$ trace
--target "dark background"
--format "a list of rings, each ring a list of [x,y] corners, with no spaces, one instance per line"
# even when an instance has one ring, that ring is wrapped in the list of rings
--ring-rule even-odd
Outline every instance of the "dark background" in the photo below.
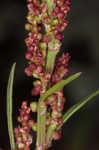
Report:
[[[80,71],[83,72],[82,77],[72,82],[71,84],[64,88],[64,94],[67,100],[65,110],[71,106],[84,97],[85,97],[99,88],[99,0],[71,0],[71,11],[68,16],[70,23],[68,27],[64,33],[65,37],[63,41],[62,51],[69,52],[71,56],[71,58],[69,66],[70,70],[70,74],[75,73]],[[8,78],[11,67],[14,61],[17,63],[15,75],[14,90],[14,114],[13,112],[14,123],[16,126],[16,121],[18,110],[23,99],[24,100],[30,100],[31,98],[30,94],[30,90],[32,86],[32,80],[24,75],[24,70],[26,62],[24,55],[26,51],[24,40],[26,33],[25,28],[24,30],[24,25],[26,21],[25,17],[27,13],[26,4],[25,0],[4,0],[0,2],[0,147],[4,148],[4,150],[9,150],[9,140],[7,127],[6,114],[6,91]],[[52,150],[61,150],[59,149],[66,150],[99,150],[99,95],[96,98],[78,112],[64,125],[63,130],[63,135],[60,141],[56,142],[53,146]]]

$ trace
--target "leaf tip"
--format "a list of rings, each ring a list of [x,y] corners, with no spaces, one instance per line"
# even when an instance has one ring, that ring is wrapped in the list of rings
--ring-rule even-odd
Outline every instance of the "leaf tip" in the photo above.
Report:
[[[13,65],[16,66],[16,62],[14,62]]]
[[[80,76],[81,74],[82,76],[82,72],[81,72],[76,73]]]

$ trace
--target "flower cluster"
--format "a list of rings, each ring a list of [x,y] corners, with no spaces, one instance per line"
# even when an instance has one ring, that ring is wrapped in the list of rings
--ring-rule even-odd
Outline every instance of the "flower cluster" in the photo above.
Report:
[[[50,120],[49,124],[47,123],[48,126],[51,125],[55,126],[53,127],[60,126],[62,125],[62,121],[61,116],[62,118],[62,112],[65,100],[63,95],[62,90],[60,91],[55,93],[48,97],[46,101],[47,105],[48,105],[52,106],[49,108],[51,108],[50,112],[50,116],[48,116]]]
[[[70,58],[69,53],[65,53],[67,54],[63,54],[57,61],[56,60],[54,72],[52,78],[52,82],[51,80],[52,84],[54,84],[58,82],[62,79],[68,75],[69,69],[66,67],[68,67],[68,63]]]
[[[28,67],[25,70],[25,74],[26,72],[27,76],[32,76],[40,80],[38,84],[38,82],[35,82],[34,87],[32,91],[32,95],[37,95],[44,92],[44,88],[47,87],[49,80],[50,82],[51,74],[47,70],[46,66],[47,60],[46,61],[48,52],[51,51],[56,51],[58,52],[61,46],[61,41],[63,37],[62,32],[67,25],[68,24],[68,20],[64,18],[66,17],[69,10],[70,10],[69,3],[70,5],[69,0],[56,0],[53,5],[55,5],[50,15],[48,11],[48,6],[47,1],[40,3],[40,1],[38,0],[28,0],[28,2],[29,2],[27,6],[29,11],[28,14],[27,19],[29,23],[25,25],[25,27],[29,32],[28,36],[25,40],[27,48],[27,52],[25,56],[29,63]]]
[[[48,109],[51,109],[48,111],[47,120],[46,122],[48,127],[51,126],[54,128],[55,131],[57,127],[62,126],[62,112],[64,107],[65,99],[63,95],[63,91],[61,88],[61,90],[54,93],[50,96],[47,98],[46,103],[48,107]],[[68,53],[67,53],[65,54],[64,54],[56,61],[54,71],[52,75],[51,84],[52,85],[56,84],[58,82],[68,75],[68,71],[69,71],[67,67],[68,65],[69,60],[70,58]],[[56,140],[60,138],[61,136],[61,131],[60,129],[54,132],[53,133],[53,139]]]
[[[30,111],[31,111],[30,107],[27,107],[27,102],[26,101],[22,102],[22,103],[20,111],[20,116],[18,118],[18,122],[22,125],[17,127],[14,129],[14,132],[16,140],[16,147],[18,147],[14,150],[30,150],[30,146],[32,142],[33,137],[32,136],[30,133],[30,131],[32,127],[33,125],[34,127],[35,122],[32,120],[30,120]]]
[[[68,75],[68,64],[70,57],[68,53],[64,54],[58,59],[56,59],[56,56],[59,51],[62,44],[62,40],[64,37],[62,33],[67,26],[68,25],[68,21],[66,18],[68,13],[70,9],[70,1],[68,0],[54,0],[49,1],[31,0],[27,0],[28,4],[27,3],[28,13],[27,18],[28,22],[25,26],[25,30],[29,31],[27,38],[26,37],[25,42],[27,47],[27,51],[25,55],[26,59],[28,60],[28,64],[25,70],[26,75],[32,77],[36,78],[36,81],[34,81],[34,86],[31,91],[31,95],[33,96],[42,95],[50,88],[58,82]],[[20,117],[19,115],[18,120],[21,124],[21,127],[19,127],[15,128],[15,135],[17,148],[16,150],[20,149],[21,150],[30,150],[29,146],[32,142],[32,137],[30,133],[31,128],[35,130],[40,126],[34,122],[35,121],[29,119],[30,114],[30,110],[32,112],[37,112],[38,114],[38,102],[32,102],[29,107],[27,107],[27,103],[23,101],[20,112]],[[65,100],[63,94],[63,89],[61,89],[61,90],[54,93],[47,98],[44,102],[44,107],[46,107],[46,133],[48,132],[50,125],[53,129],[52,138],[56,140],[60,138],[61,134],[61,129],[57,130],[55,129],[58,127],[62,125],[62,111],[64,107],[64,104]],[[51,141],[46,141],[50,143],[43,143],[48,146],[45,147],[47,148],[51,145]]]

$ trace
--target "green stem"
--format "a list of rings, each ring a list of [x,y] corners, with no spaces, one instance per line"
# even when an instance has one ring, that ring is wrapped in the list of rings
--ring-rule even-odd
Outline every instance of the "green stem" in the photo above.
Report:
[[[36,150],[45,150],[46,138],[46,109],[47,109],[43,102],[41,97],[42,97],[42,94],[39,100],[38,104],[37,119],[37,139],[36,146]],[[45,68],[46,72],[51,72],[51,73],[53,72],[54,64],[56,56],[56,54],[58,53],[49,51],[49,47],[48,45],[48,50],[46,58],[46,66]],[[47,4],[48,13],[49,15],[55,6],[54,1],[52,0],[42,0],[43,3],[44,1],[48,3]],[[47,90],[47,87],[46,88]]]
[[[44,149],[45,145],[45,138],[46,134],[45,136],[46,128],[46,107],[43,102],[42,104],[40,100],[39,101],[38,108],[37,121],[38,125],[37,128],[37,144],[36,142],[37,147],[38,147],[42,148],[40,150]]]
[[[53,137],[53,135],[52,137],[53,132],[55,129],[56,128],[52,128],[54,127],[50,125],[48,128],[48,130],[46,136],[46,142],[48,146],[51,142]]]
[[[47,5],[49,16],[55,7],[55,5],[54,0],[47,0]]]
[[[48,72],[52,73],[53,71],[54,66],[55,62],[56,54],[57,56],[57,51],[48,51],[47,60],[46,68],[46,72]]]

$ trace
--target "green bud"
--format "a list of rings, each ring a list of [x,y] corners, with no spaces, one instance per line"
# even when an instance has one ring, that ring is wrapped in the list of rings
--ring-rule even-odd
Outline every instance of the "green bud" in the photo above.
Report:
[[[63,115],[62,114],[61,112],[54,112],[56,113],[52,112],[52,118],[57,119],[55,118],[59,118]]]
[[[49,16],[47,15],[49,14],[45,13],[43,14],[43,18],[45,18]]]
[[[32,25],[28,24],[25,24],[25,28],[28,32],[29,31],[32,29]]]
[[[52,113],[52,118],[56,119],[57,118],[57,114]]]
[[[35,18],[34,19],[38,22],[36,23],[40,23],[40,21],[41,21],[39,16],[35,16]]]
[[[33,21],[34,19],[32,15],[28,15],[27,18],[27,19],[29,23],[33,23]]]
[[[37,102],[34,102],[30,103],[30,107],[32,111],[32,112],[36,112],[37,110]]]
[[[32,26],[32,31],[37,32],[38,32],[37,26]]]
[[[47,48],[47,44],[44,42],[40,42],[39,45],[41,49],[46,49]]]
[[[52,130],[55,130],[57,126],[58,125],[52,124],[54,125],[51,125]]]
[[[39,78],[37,71],[35,71],[34,70],[33,75],[35,78]]]
[[[19,143],[18,146],[19,149],[21,149],[25,147],[25,144],[23,143]]]
[[[54,25],[58,24],[58,19],[53,19],[55,20],[52,20],[51,24]]]
[[[42,34],[40,33],[38,33],[38,37],[37,37],[40,41],[42,38]]]
[[[33,132],[34,131],[37,131],[37,124],[35,123],[32,127]]]
[[[34,84],[36,87],[37,84],[41,85],[41,81],[39,80],[37,80],[33,82],[33,86]]]

